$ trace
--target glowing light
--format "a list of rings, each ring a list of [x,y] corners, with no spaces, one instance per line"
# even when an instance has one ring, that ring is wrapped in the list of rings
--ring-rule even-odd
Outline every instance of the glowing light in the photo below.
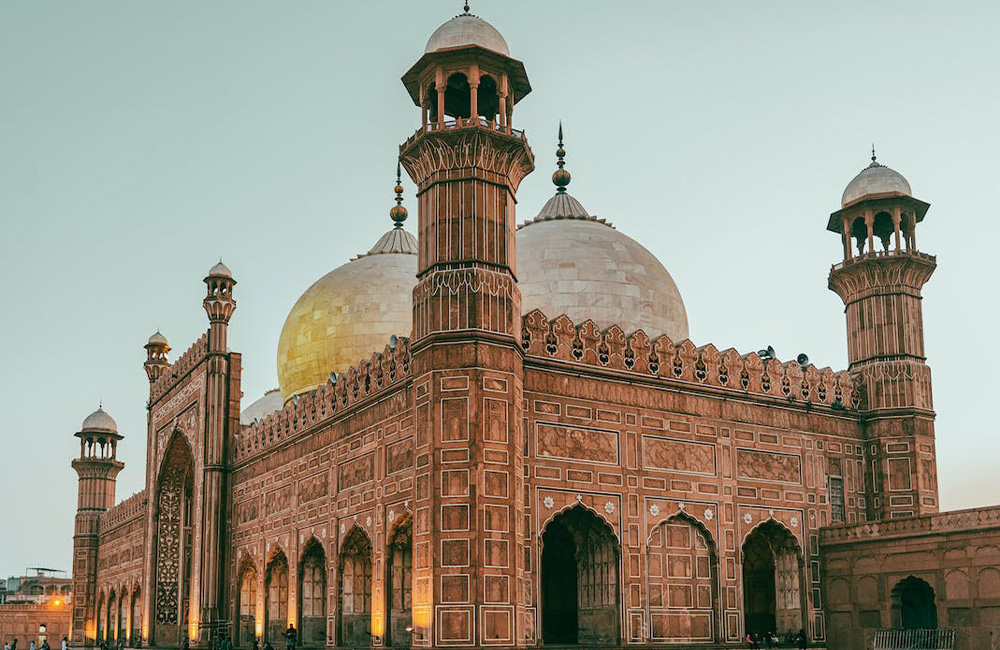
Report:
[[[372,612],[371,627],[371,633],[373,637],[382,637],[384,633],[385,628],[383,612],[380,610],[376,610]]]
[[[197,630],[198,626],[197,622],[192,622],[189,626],[189,638],[194,641],[197,637]]]
[[[56,599],[53,601],[53,605],[56,607],[58,607],[62,605],[62,601],[60,599]]]
[[[263,627],[261,619],[257,619],[255,623],[255,632],[257,636],[261,636]]]

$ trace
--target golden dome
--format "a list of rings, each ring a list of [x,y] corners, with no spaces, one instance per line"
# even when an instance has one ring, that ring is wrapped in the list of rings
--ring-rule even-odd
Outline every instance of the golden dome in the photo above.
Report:
[[[384,235],[370,252],[337,268],[314,283],[297,301],[286,318],[278,344],[277,365],[281,395],[286,402],[294,396],[310,392],[329,380],[331,372],[341,373],[382,350],[392,335],[409,336],[412,326],[412,294],[417,270],[416,237],[402,229],[393,229]]]

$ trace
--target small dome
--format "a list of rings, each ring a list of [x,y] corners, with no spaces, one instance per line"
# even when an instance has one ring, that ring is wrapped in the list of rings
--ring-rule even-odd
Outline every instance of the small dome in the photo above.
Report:
[[[392,335],[409,336],[412,328],[412,295],[417,271],[416,237],[400,229],[393,229],[381,237],[369,252],[339,267],[318,280],[296,302],[286,319],[279,339],[277,361],[279,385],[284,400],[309,392],[328,381],[331,372],[341,373],[367,359],[375,352],[383,350]]]
[[[157,330],[154,334],[149,337],[147,344],[149,346],[168,346],[168,342],[165,336]]]
[[[844,191],[842,198],[842,208],[870,196],[901,195],[912,196],[912,190],[907,180],[898,172],[875,161],[873,156],[872,163],[851,180]]]
[[[240,413],[240,424],[246,426],[252,425],[257,420],[262,420],[272,413],[278,411],[283,407],[284,402],[279,388],[275,388],[268,391],[261,397],[252,403]]]
[[[220,261],[212,267],[209,272],[209,277],[215,276],[219,276],[223,277],[232,278],[232,274],[229,268]]]
[[[471,14],[466,13],[457,16],[441,25],[431,36],[425,49],[426,53],[468,46],[478,46],[509,57],[510,53],[506,41],[497,29],[484,20]]]
[[[550,318],[564,314],[577,324],[591,318],[601,330],[616,324],[628,333],[639,328],[652,338],[665,334],[676,342],[688,338],[688,325],[685,307],[679,291],[670,274],[655,256],[637,242],[596,217],[587,215],[579,202],[566,194],[558,194],[548,202],[536,219],[525,224],[517,232],[519,286],[522,294],[522,309],[525,313],[537,308]]]
[[[108,433],[117,434],[117,425],[114,419],[102,409],[104,408],[100,408],[88,416],[83,422],[81,426],[81,432]]]

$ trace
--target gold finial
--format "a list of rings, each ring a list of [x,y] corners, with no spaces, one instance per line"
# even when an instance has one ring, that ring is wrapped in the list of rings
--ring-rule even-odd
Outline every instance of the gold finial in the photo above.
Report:
[[[407,219],[408,213],[407,209],[402,204],[403,200],[402,195],[404,187],[401,184],[401,164],[397,161],[397,174],[396,185],[394,189],[396,195],[395,199],[396,205],[391,208],[390,213],[390,218],[394,221],[396,229],[401,229],[403,222]]]
[[[564,169],[565,163],[564,158],[566,153],[564,148],[563,139],[563,128],[560,120],[558,135],[558,147],[556,152],[558,169],[553,173],[552,180],[557,187],[557,193],[562,194],[566,193],[566,186],[571,182],[571,176],[569,172]]]

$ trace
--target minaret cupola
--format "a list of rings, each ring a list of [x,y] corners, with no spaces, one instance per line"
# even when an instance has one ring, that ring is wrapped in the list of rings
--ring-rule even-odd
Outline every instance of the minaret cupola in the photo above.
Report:
[[[171,348],[165,336],[157,330],[148,340],[147,344],[144,347],[147,352],[147,358],[144,365],[148,378],[151,383],[157,380],[169,366],[167,355]]]

